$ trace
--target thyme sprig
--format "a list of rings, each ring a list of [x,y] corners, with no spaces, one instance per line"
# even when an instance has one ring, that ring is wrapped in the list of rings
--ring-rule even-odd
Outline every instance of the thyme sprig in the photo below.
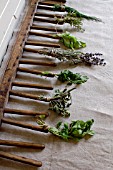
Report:
[[[48,130],[48,132],[52,133],[52,134],[61,138],[64,140],[68,141],[70,139],[77,141],[78,141],[88,135],[88,136],[92,136],[96,133],[92,130],[91,129],[92,124],[93,126],[94,120],[92,119],[88,120],[86,122],[82,120],[76,120],[72,121],[69,125],[69,123],[65,123],[59,122],[57,123],[56,127],[52,127],[48,125],[42,120],[37,120],[37,123],[42,126],[46,127]]]
[[[60,42],[62,42],[64,46],[73,50],[76,49],[78,49],[86,47],[86,43],[83,42],[78,40],[75,36],[72,35],[68,32],[67,32],[60,34],[56,34],[55,37],[59,37],[60,38]]]
[[[52,48],[48,49],[49,48],[42,48],[44,49],[39,49],[36,51],[37,53],[46,55],[56,58],[61,61],[69,61],[70,63],[77,64],[81,63],[84,64],[91,66],[92,65],[98,65],[105,66],[106,64],[106,63],[102,57],[102,59],[97,56],[102,56],[102,54],[100,53],[84,53],[79,51],[71,50],[53,49],[55,48],[50,49]]]
[[[85,30],[82,28],[83,22],[82,24],[82,19],[81,18],[73,17],[67,15],[61,18],[59,18],[55,17],[56,21],[59,23],[67,23],[71,25],[69,26],[73,26],[77,32],[78,31],[82,32]]]
[[[86,82],[88,79],[88,77],[86,76],[84,76],[79,73],[74,73],[69,70],[65,70],[61,71],[59,74],[55,74],[48,72],[42,72],[41,76],[44,76],[57,77],[58,80],[63,83],[66,82],[67,82],[67,85],[77,84],[81,84]]]
[[[70,92],[74,90],[76,88],[73,88],[69,90],[67,90],[66,88],[62,91],[61,92],[58,88],[55,92],[55,95],[54,95],[52,100],[50,100],[49,107],[50,105],[49,110],[53,110],[55,112],[59,115],[61,115],[65,117],[70,116],[70,112],[68,110],[69,107],[72,103],[71,96]]]
[[[68,6],[63,5],[55,4],[53,9],[56,11],[66,11],[68,13],[67,16],[72,17],[83,18],[84,19],[96,21],[102,22],[102,20],[93,16],[89,16],[81,13],[75,9]]]

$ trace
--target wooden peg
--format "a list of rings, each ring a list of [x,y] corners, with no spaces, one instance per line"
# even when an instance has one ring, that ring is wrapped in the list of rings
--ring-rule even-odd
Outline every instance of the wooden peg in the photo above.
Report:
[[[4,109],[4,113],[18,114],[18,115],[28,115],[28,116],[45,115],[45,116],[48,116],[48,113],[47,112],[37,112],[37,111],[31,111],[31,110],[18,110],[18,109],[11,109],[11,108],[6,108]],[[9,93],[10,95],[20,96],[19,94],[21,94],[20,92],[17,92],[12,90]],[[23,93],[22,93],[23,94]],[[36,95],[35,96],[36,96]],[[21,96],[22,97],[22,96]]]
[[[24,87],[29,88],[36,88],[40,89],[53,90],[53,87],[51,86],[49,86],[41,84],[41,85],[33,83],[32,85],[32,83],[22,82],[18,82],[14,81],[13,83],[12,81],[12,86]]]
[[[38,167],[41,167],[42,166],[42,162],[35,160],[24,157],[19,156],[12,154],[6,152],[0,151],[0,157],[8,159],[19,162],[31,165]]]
[[[51,31],[56,32],[62,32],[63,30],[59,28],[46,27],[44,26],[45,27],[33,24],[30,28],[32,29],[39,30]]]
[[[27,142],[16,141],[10,140],[1,140],[0,138],[0,145],[13,146],[26,148],[37,149],[44,149],[45,147],[45,145],[33,143]]]
[[[31,40],[33,41],[26,41],[25,44],[26,45],[41,46],[52,47],[56,48],[60,48],[60,45],[56,43],[51,43],[43,42],[35,41]]]
[[[55,39],[59,39],[59,37],[56,37],[54,36],[55,34],[54,35],[52,34],[38,33],[40,32],[29,31],[29,35],[32,35],[45,37]]]
[[[18,67],[17,70],[18,71],[22,72],[29,73],[33,74],[38,75],[49,77],[55,77],[55,74],[53,73],[48,73],[45,75],[43,75],[43,72],[35,69],[31,69],[22,67]]]
[[[23,59],[23,58],[19,60],[20,65],[21,64],[25,64],[36,65],[47,66],[51,67],[55,67],[57,64],[53,62],[45,62],[32,59]],[[24,51],[27,51],[27,48],[24,48]],[[30,49],[29,52],[32,52],[32,50],[30,47],[31,51]]]
[[[50,102],[50,99],[45,97],[41,97],[36,95],[30,94],[29,93],[20,92],[12,90],[9,93],[10,95],[18,96],[19,97],[29,98],[29,99],[39,100],[39,101]],[[34,112],[34,113],[31,112],[30,113],[28,113],[29,114],[31,113],[31,116],[33,114],[36,115],[37,112],[36,113]],[[42,115],[47,115],[48,116],[48,114],[47,113],[42,113]],[[18,111],[18,113],[20,113],[21,114],[21,112]],[[37,115],[39,114],[39,115],[41,115],[39,112]],[[25,112],[23,111],[23,115]],[[26,113],[27,114],[27,113]]]
[[[1,122],[4,123],[16,126],[24,128],[33,130],[47,133],[48,131],[47,127],[40,126],[36,125],[38,126],[34,125],[25,123],[23,123],[19,121],[12,120],[7,118],[3,118],[2,117]]]

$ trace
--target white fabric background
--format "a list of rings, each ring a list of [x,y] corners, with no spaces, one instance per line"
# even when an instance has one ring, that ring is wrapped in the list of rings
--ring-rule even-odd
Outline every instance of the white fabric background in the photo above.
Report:
[[[53,112],[50,116],[46,121],[49,125],[54,125],[60,120],[70,122],[77,119],[86,120],[93,118],[95,120],[94,124],[92,128],[96,133],[93,137],[88,140],[82,140],[77,144],[71,141],[66,142],[50,134],[46,134],[32,131],[8,125],[3,124],[1,128],[1,138],[6,139],[13,139],[21,141],[27,141],[37,143],[42,143],[46,146],[43,151],[31,149],[26,149],[10,147],[4,147],[0,146],[1,150],[19,155],[42,161],[43,165],[40,169],[35,167],[22,164],[0,158],[0,170],[27,170],[29,167],[29,170],[113,170],[113,58],[112,54],[113,38],[112,30],[113,22],[113,9],[113,0],[91,0],[93,1],[87,0],[84,1],[80,0],[72,0],[68,0],[67,5],[74,7],[80,11],[87,14],[98,17],[102,19],[104,23],[89,21],[84,20],[83,26],[85,29],[85,33],[80,33],[72,32],[76,37],[87,43],[87,47],[81,51],[88,52],[98,52],[103,53],[103,56],[108,64],[104,67],[100,66],[89,67],[85,66],[70,67],[69,65],[61,64],[59,63],[57,67],[54,68],[37,66],[29,66],[29,68],[33,68],[42,70],[46,70],[56,72],[60,72],[63,68],[72,70],[74,72],[79,72],[89,77],[89,80],[84,84],[79,86],[76,90],[72,92],[72,96],[73,102],[70,108],[71,115],[69,119],[66,119],[56,116]],[[15,97],[11,97],[7,107],[22,109],[27,109],[44,111],[48,109],[48,104],[46,103],[25,99]],[[45,79],[39,76],[19,73],[17,76],[16,80],[38,83],[51,84],[58,88],[62,89],[65,85],[61,85],[54,79],[49,78]],[[17,116],[9,114],[4,115],[13,119],[18,120],[25,122],[36,124],[36,118],[29,117],[23,116]],[[35,89],[15,88],[13,89],[18,89],[36,94],[44,94],[51,97],[54,91],[39,90]],[[42,57],[39,55],[33,54],[29,54],[31,58]],[[48,57],[46,57],[46,60],[55,60]],[[41,40],[41,38],[37,37],[37,40]],[[24,55],[28,55],[26,52]]]

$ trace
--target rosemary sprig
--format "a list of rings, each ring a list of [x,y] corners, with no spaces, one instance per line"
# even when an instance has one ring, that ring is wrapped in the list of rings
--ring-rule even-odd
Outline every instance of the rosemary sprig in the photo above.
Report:
[[[72,35],[68,32],[67,32],[60,34],[56,34],[55,36],[60,38],[60,43],[61,41],[64,45],[65,46],[69,48],[75,50],[73,49],[78,49],[86,47],[86,43],[85,43],[81,41],[77,40],[77,38]]]
[[[102,54],[100,53],[85,53],[78,51],[67,50],[57,49],[51,48],[53,49],[44,48],[43,49],[39,49],[36,51],[37,53],[46,55],[51,56],[58,59],[58,60],[63,61],[68,61],[74,64],[80,64],[78,63],[86,64],[90,66],[93,65],[98,65],[105,66],[106,64],[104,60],[104,59],[99,58],[98,56],[102,56]]]
[[[50,105],[49,110],[52,110],[58,114],[63,116],[65,117],[70,116],[70,112],[67,110],[72,103],[71,98],[71,94],[69,93],[75,89],[76,88],[73,88],[69,90],[65,89],[62,91],[61,92],[58,88],[55,92],[55,95],[54,95],[52,100],[50,100],[49,107]]]
[[[78,73],[75,73],[75,74],[69,70],[63,70],[65,71],[61,71],[59,74],[55,74],[48,72],[42,72],[41,76],[48,76],[48,75],[52,77],[57,77],[58,80],[63,83],[66,82],[67,82],[67,85],[77,84],[81,84],[86,82],[88,79],[88,77],[86,76],[84,76]]]
[[[84,19],[97,21],[102,22],[102,20],[93,16],[89,16],[81,13],[75,9],[68,6],[62,5],[62,6],[58,4],[55,4],[53,9],[56,11],[66,11],[68,13],[67,16],[80,18],[84,18]]]
[[[96,133],[92,130],[91,129],[92,124],[93,126],[94,121],[92,118],[91,120],[87,120],[86,122],[82,120],[79,120],[73,121],[69,124],[70,123],[65,123],[63,124],[62,122],[58,122],[56,126],[57,127],[52,127],[46,124],[45,123],[45,122],[41,120],[37,120],[37,123],[42,126],[46,127],[48,130],[48,132],[52,133],[52,134],[61,138],[67,141],[67,140],[71,139],[77,141],[78,141],[88,135],[88,136],[92,136]]]

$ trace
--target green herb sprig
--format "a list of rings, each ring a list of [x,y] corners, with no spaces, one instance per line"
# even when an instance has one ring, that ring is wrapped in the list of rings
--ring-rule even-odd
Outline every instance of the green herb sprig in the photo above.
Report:
[[[45,122],[41,120],[38,120],[37,122],[39,125],[47,127],[48,131],[49,132],[56,136],[57,136],[63,139],[64,140],[68,141],[70,139],[77,141],[78,141],[88,135],[88,136],[92,136],[96,133],[92,130],[91,129],[92,124],[93,126],[94,121],[92,118],[91,120],[87,120],[86,122],[82,120],[79,120],[73,121],[69,124],[70,123],[65,123],[63,124],[62,122],[58,122],[56,126],[57,127],[51,127],[45,124]]]
[[[83,32],[85,30],[82,28],[83,22],[82,24],[82,19],[81,18],[73,17],[72,17],[68,15],[65,16],[61,18],[59,18],[55,17],[56,21],[59,23],[67,23],[71,25],[69,26],[73,26],[75,29],[75,31]]]
[[[63,61],[68,61],[73,64],[82,64],[80,63],[91,66],[91,65],[95,65],[99,66],[97,65],[105,66],[106,64],[106,63],[103,58],[99,58],[98,56],[102,56],[102,54],[100,53],[84,53],[79,51],[71,50],[66,50],[51,48],[53,49],[49,48],[50,49],[46,48],[42,48],[44,49],[40,49],[36,50],[37,53],[47,55],[58,59],[59,60],[65,62]]]
[[[53,9],[56,11],[66,11],[68,13],[67,16],[72,17],[76,17],[85,19],[90,20],[102,22],[102,20],[93,16],[89,16],[81,13],[75,9],[68,6],[63,5],[55,4]]]
[[[73,50],[76,49],[78,49],[86,47],[86,43],[85,43],[81,41],[77,40],[77,38],[72,35],[68,32],[66,32],[64,33],[55,35],[55,37],[59,37],[60,38],[60,42],[62,42],[64,46]]]
[[[66,82],[67,82],[67,85],[78,84],[80,84],[85,83],[88,79],[88,77],[80,74],[81,73],[74,73],[69,70],[65,70],[61,71],[59,74],[55,74],[48,72],[42,72],[41,75],[42,76],[57,77],[58,80],[63,83]]]
[[[62,91],[61,92],[58,88],[55,92],[55,96],[54,94],[52,101],[51,99],[49,105],[49,110],[53,110],[55,112],[59,115],[60,115],[64,117],[70,116],[70,112],[68,110],[69,107],[72,103],[71,96],[70,92],[76,89],[74,88],[73,88],[69,90],[65,89]]]

